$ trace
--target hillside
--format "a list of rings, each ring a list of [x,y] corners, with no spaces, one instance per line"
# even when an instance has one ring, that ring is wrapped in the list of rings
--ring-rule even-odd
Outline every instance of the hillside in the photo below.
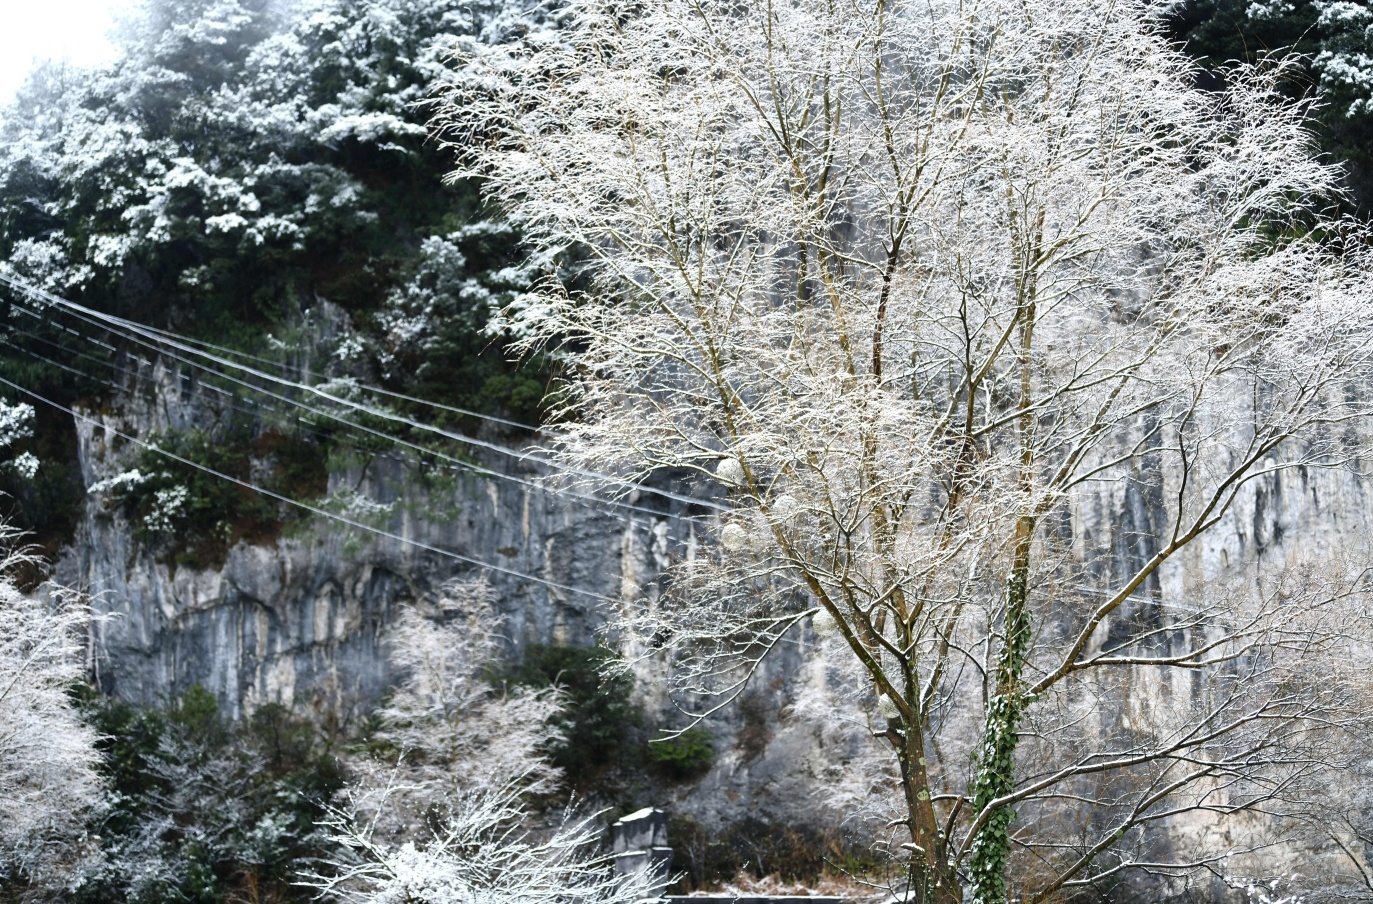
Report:
[[[842,808],[867,799],[869,723],[833,721],[835,679],[817,653],[825,642],[818,625],[801,629],[734,705],[663,745],[647,741],[688,725],[651,659],[608,678],[598,671],[624,637],[613,624],[633,608],[668,597],[667,567],[692,558],[720,522],[727,487],[662,468],[631,486],[622,477],[567,469],[549,459],[547,427],[569,359],[555,351],[517,356],[507,311],[541,280],[582,288],[581,250],[532,255],[471,181],[452,181],[456,144],[482,137],[435,129],[433,101],[444,93],[456,47],[559,35],[561,7],[512,0],[149,0],[125,30],[120,61],[99,71],[39,70],[0,125],[0,513],[42,547],[56,580],[89,592],[97,615],[80,705],[102,738],[103,773],[117,794],[92,834],[77,901],[306,900],[313,893],[292,885],[304,865],[332,850],[316,824],[363,759],[400,755],[373,711],[398,691],[388,644],[403,611],[453,622],[453,590],[481,577],[499,630],[479,680],[495,698],[561,685],[570,701],[545,752],[563,776],[540,802],[550,813],[576,796],[613,810],[667,805],[685,890],[748,872],[813,883],[824,874],[874,869],[868,842]],[[1318,96],[1311,127],[1322,152],[1346,165],[1347,213],[1363,217],[1373,196],[1373,17],[1366,5],[1318,0],[1188,0],[1169,21],[1197,61],[1197,82],[1219,88],[1226,61],[1297,52],[1283,86],[1295,96]],[[1307,480],[1304,474],[1247,489],[1218,543],[1163,578],[1174,585],[1295,555],[1302,537],[1356,536],[1365,529],[1362,490],[1345,476]],[[1128,575],[1153,555],[1171,500],[1133,488],[1091,496],[1080,514],[1106,570]],[[1219,874],[1201,891],[1141,880],[1140,900],[1234,899]],[[23,877],[0,875],[0,901],[23,894]],[[1127,677],[1121,685],[1145,699],[1163,691]],[[1186,843],[1151,837],[1157,852]],[[1124,884],[1100,892],[1129,898]]]

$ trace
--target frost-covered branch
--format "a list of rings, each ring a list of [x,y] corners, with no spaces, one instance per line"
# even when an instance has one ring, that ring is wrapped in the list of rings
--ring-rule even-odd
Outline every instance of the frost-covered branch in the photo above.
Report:
[[[1,529],[0,542],[8,546],[0,562],[0,874],[38,888],[50,883],[60,887],[66,880],[65,871],[83,851],[87,820],[96,815],[103,802],[95,732],[84,724],[71,696],[75,684],[85,677],[88,608],[77,595],[49,586],[39,593],[24,593],[15,586],[17,568],[36,564],[30,556],[14,547],[20,536],[10,529]]]
[[[1222,92],[1198,91],[1190,63],[1163,37],[1166,2],[926,2],[739,4],[706,0],[576,0],[567,32],[468,50],[452,80],[444,120],[466,175],[481,176],[536,249],[576,249],[590,261],[590,290],[549,283],[509,311],[536,344],[561,342],[570,368],[565,456],[582,468],[633,476],[672,467],[727,495],[733,507],[672,573],[670,592],[625,618],[632,654],[668,657],[683,706],[737,693],[769,652],[814,614],[816,670],[853,682],[846,697],[885,749],[903,831],[892,846],[919,901],[1031,899],[1115,868],[1130,846],[1184,828],[1190,812],[1255,814],[1321,790],[1304,779],[1346,759],[1335,740],[1363,732],[1355,693],[1364,665],[1338,670],[1368,633],[1357,613],[1369,552],[1354,535],[1231,550],[1224,537],[1285,485],[1309,480],[1361,499],[1373,395],[1373,259],[1363,226],[1328,218],[1340,174],[1312,155],[1303,106],[1284,99],[1282,68],[1233,67]],[[1215,860],[1214,838],[1173,859],[1179,874]],[[1295,808],[1261,823],[1277,839],[1294,837]],[[1033,834],[1011,831],[1017,813],[1037,815]],[[1133,857],[1158,872],[1167,856]]]

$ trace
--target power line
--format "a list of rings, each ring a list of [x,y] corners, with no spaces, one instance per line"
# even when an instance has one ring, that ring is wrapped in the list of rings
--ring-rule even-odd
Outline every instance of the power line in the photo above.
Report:
[[[526,481],[514,476],[487,469],[421,446],[403,441],[375,431],[368,431],[402,445],[433,454],[448,462],[448,466],[454,470],[477,475],[482,477],[503,479],[534,490],[539,490],[547,493],[567,496],[580,501],[586,501],[591,507],[596,508],[594,504],[602,501],[595,498],[566,493],[531,481]],[[45,363],[86,379],[93,380],[120,392],[126,391],[125,388],[107,379],[96,377],[75,367],[62,363],[32,350],[19,345],[1,336],[0,341],[6,345]],[[241,399],[256,407],[255,412],[231,401],[227,404],[231,409],[256,418],[262,418],[264,407],[262,403],[226,392],[206,383],[207,388],[222,392],[231,400]],[[137,373],[109,362],[100,362],[135,380],[140,377]],[[323,439],[337,440],[339,436],[328,434],[321,430],[306,426],[307,431]],[[318,413],[318,410],[307,406],[300,406],[313,413]],[[341,420],[347,426],[359,426],[350,421]],[[619,513],[611,512],[604,513],[620,517]],[[78,354],[95,361],[92,356]],[[26,333],[34,338],[45,341],[41,338]],[[353,448],[362,449],[355,442]]]
[[[541,425],[533,425],[439,402],[392,391],[368,384],[353,382],[355,386],[365,392],[419,404],[439,410],[536,433],[544,432],[545,428]],[[218,352],[239,357],[273,367],[281,367],[281,362],[154,327],[144,325],[142,328],[156,334]]]
[[[524,481],[510,475],[484,469],[455,459],[455,463],[443,464],[439,466],[453,473],[466,473],[489,479],[496,478],[507,480],[532,490],[572,501],[600,514],[614,518],[631,527],[637,524],[632,516],[604,507],[605,500],[559,490],[536,482]],[[123,392],[127,389],[110,380],[97,377],[79,369],[55,360],[0,336],[0,343],[47,364],[89,380],[93,380],[118,392]],[[234,403],[239,397],[208,384],[203,385],[222,393],[228,398],[227,407],[260,420],[264,415],[262,403],[247,399],[257,410],[252,410]],[[330,433],[298,423],[298,427],[322,439],[335,443],[342,442],[358,452],[369,451],[355,440],[349,441],[339,434]],[[140,379],[137,373],[109,362],[76,352],[80,356],[96,361],[134,380]],[[43,338],[21,331],[30,337],[61,348]],[[662,514],[649,510],[641,510],[655,516]],[[676,540],[682,539],[669,533],[669,539]],[[409,458],[413,462],[418,462],[418,458]]]
[[[505,480],[536,491],[573,500],[612,516],[628,521],[620,512],[607,511],[604,506],[636,512],[649,517],[663,517],[663,512],[616,499],[606,499],[525,479],[478,465],[427,446],[420,445],[349,419],[335,412],[316,407],[206,366],[176,353],[164,350],[136,336],[124,336],[132,341],[165,356],[194,368],[198,368],[219,378],[321,417],[330,419],[359,431],[424,455],[431,455],[471,473],[490,478]],[[282,383],[300,388],[310,388],[287,380],[277,379]],[[38,316],[19,303],[18,308],[33,316]],[[353,406],[367,414],[375,409]],[[90,323],[91,319],[74,312],[76,317]],[[332,400],[338,398],[328,394],[316,393]],[[503,449],[507,454],[519,456],[511,450]],[[82,334],[67,330],[77,337]],[[494,444],[485,444],[497,449]],[[531,457],[530,461],[540,461]]]
[[[127,387],[119,384],[110,379],[98,377],[77,367],[57,361],[0,334],[0,342],[17,351],[86,380],[92,380],[118,392],[127,392]],[[11,325],[11,330],[33,341],[40,342],[56,350],[107,368],[133,381],[138,380],[140,376],[137,372],[108,360],[65,347],[44,337]],[[262,418],[262,403],[235,395],[210,384],[204,384],[206,388],[225,396],[228,401],[221,403],[234,411],[256,418]],[[314,427],[297,424],[297,428],[323,439],[337,439],[337,434],[331,434]],[[238,403],[240,401],[252,406],[256,411]],[[139,359],[143,363],[150,363],[143,359]]]
[[[439,466],[453,473],[465,473],[489,479],[500,478],[557,497],[569,499],[599,514],[614,518],[631,527],[637,523],[632,516],[602,506],[603,501],[593,497],[571,494],[534,482],[522,481],[517,478],[464,463],[459,460],[457,464],[444,464]],[[55,360],[0,336],[0,343],[49,365],[86,379],[93,380],[118,392],[125,392],[126,388],[110,380],[97,377],[79,369]],[[263,404],[250,400],[244,400],[258,409],[255,411],[234,403],[239,397],[206,383],[205,387],[221,392],[229,399],[227,407],[257,419],[263,418]],[[370,451],[354,440],[350,441],[335,433],[330,433],[304,425],[296,425],[315,436],[334,443],[342,442],[358,452]],[[136,372],[76,351],[79,356],[101,363],[134,380],[140,379]],[[44,338],[19,330],[32,338],[46,342]],[[668,538],[678,542],[681,538],[668,533]],[[417,462],[417,458],[410,458],[410,462]],[[661,514],[646,510],[655,515]]]
[[[126,392],[128,388],[109,379],[98,377],[90,373],[41,354],[0,335],[0,342],[18,352],[87,380],[92,380],[118,392]],[[240,397],[206,383],[205,387],[221,394],[229,400],[222,403],[232,410],[259,420],[263,417],[262,403]],[[140,376],[134,371],[80,352],[72,352],[77,356],[104,365],[133,380],[137,380]],[[297,424],[295,427],[323,440],[340,441],[340,434],[327,432],[308,425]],[[64,351],[70,351],[41,337],[23,330],[16,330],[21,334]],[[240,399],[250,405],[253,409],[237,403]],[[353,448],[361,450],[360,444],[352,443]]]
[[[129,336],[128,332],[210,360],[248,374],[318,396],[328,401],[383,419],[522,460],[534,462],[555,470],[654,494],[675,501],[720,511],[729,511],[730,507],[713,501],[646,486],[611,475],[568,466],[534,453],[521,453],[504,446],[450,431],[328,393],[320,388],[246,366],[186,344],[178,338],[159,338],[158,334],[177,335],[146,327],[133,321],[96,311],[54,295],[0,271],[0,281],[25,294],[68,310],[89,323],[93,318],[109,330],[112,323],[125,331],[111,330],[147,347],[158,348],[149,342]],[[163,353],[189,364],[214,372],[225,379],[270,395],[275,394],[179,356],[157,349]],[[613,500],[612,504],[636,508],[630,504]],[[293,399],[286,399],[289,403],[309,407]],[[325,416],[345,420],[329,412],[323,412]]]
[[[60,404],[1,376],[0,383],[42,403],[82,421],[99,427],[125,440],[189,467],[321,517],[429,552],[500,574],[542,585],[550,589],[578,595],[608,603],[614,601],[595,592],[552,581],[427,544],[348,518],[213,469],[114,428],[90,416]]]

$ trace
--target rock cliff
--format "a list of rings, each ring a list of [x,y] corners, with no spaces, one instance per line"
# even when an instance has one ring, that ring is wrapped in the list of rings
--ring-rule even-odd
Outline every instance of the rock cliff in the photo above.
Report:
[[[219,567],[177,565],[140,542],[124,510],[101,486],[128,469],[138,447],[126,439],[191,426],[212,407],[200,388],[159,362],[116,405],[83,414],[76,424],[82,476],[89,487],[76,538],[59,565],[58,579],[89,591],[104,619],[95,628],[94,663],[102,687],[129,700],[156,703],[199,683],[213,692],[229,715],[240,716],[269,701],[349,714],[367,706],[390,681],[381,638],[400,607],[429,604],[450,580],[483,574],[495,589],[512,653],[526,643],[588,644],[619,609],[656,596],[663,569],[696,543],[686,504],[651,491],[640,492],[616,509],[543,484],[544,467],[516,456],[485,453],[425,484],[407,462],[387,456],[329,475],[330,496],[365,501],[367,513],[344,512],[392,538],[318,517],[303,520],[269,542],[235,542]],[[842,767],[854,757],[854,735],[835,735],[803,705],[807,690],[826,680],[809,652],[816,639],[806,630],[764,669],[740,703],[711,721],[716,755],[710,773],[698,782],[656,789],[654,803],[712,826],[747,817],[821,820]],[[1315,545],[1347,551],[1351,569],[1368,560],[1366,488],[1355,468],[1294,469],[1251,482],[1217,529],[1164,571],[1123,618],[1138,619],[1141,608],[1194,595],[1203,582],[1225,577],[1250,588]],[[1118,575],[1131,572],[1155,552],[1168,507],[1158,480],[1144,475],[1077,498],[1064,514],[1063,535],[1076,538],[1076,555]],[[664,723],[672,718],[661,680],[645,668],[637,681],[642,703]],[[1158,691],[1143,675],[1124,682],[1125,708],[1148,705]]]
[[[220,567],[179,566],[138,541],[133,525],[104,483],[129,470],[137,446],[122,437],[147,437],[192,424],[201,408],[195,391],[168,399],[180,377],[158,364],[143,391],[129,394],[118,405],[76,421],[81,471],[89,487],[75,541],[59,564],[58,578],[89,591],[99,612],[111,616],[97,626],[95,665],[104,688],[126,699],[152,703],[199,683],[216,694],[225,712],[237,717],[266,702],[346,706],[373,698],[386,686],[388,676],[378,637],[401,605],[423,604],[453,579],[483,575],[495,589],[512,647],[531,641],[586,645],[613,611],[613,601],[638,598],[656,580],[688,526],[679,519],[683,505],[644,491],[629,508],[598,505],[578,491],[560,491],[541,484],[544,469],[515,457],[490,454],[468,468],[450,468],[437,492],[397,458],[380,457],[363,468],[330,474],[331,499],[343,494],[355,504],[339,514],[367,527],[353,527],[316,515],[267,543],[236,542]]]

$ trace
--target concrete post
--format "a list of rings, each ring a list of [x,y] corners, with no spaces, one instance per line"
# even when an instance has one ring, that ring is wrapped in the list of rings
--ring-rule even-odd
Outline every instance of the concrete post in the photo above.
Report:
[[[623,817],[611,826],[612,853],[616,874],[628,877],[649,874],[648,893],[651,898],[661,898],[667,887],[673,851],[667,845],[666,817],[663,811],[653,808],[646,808]]]

